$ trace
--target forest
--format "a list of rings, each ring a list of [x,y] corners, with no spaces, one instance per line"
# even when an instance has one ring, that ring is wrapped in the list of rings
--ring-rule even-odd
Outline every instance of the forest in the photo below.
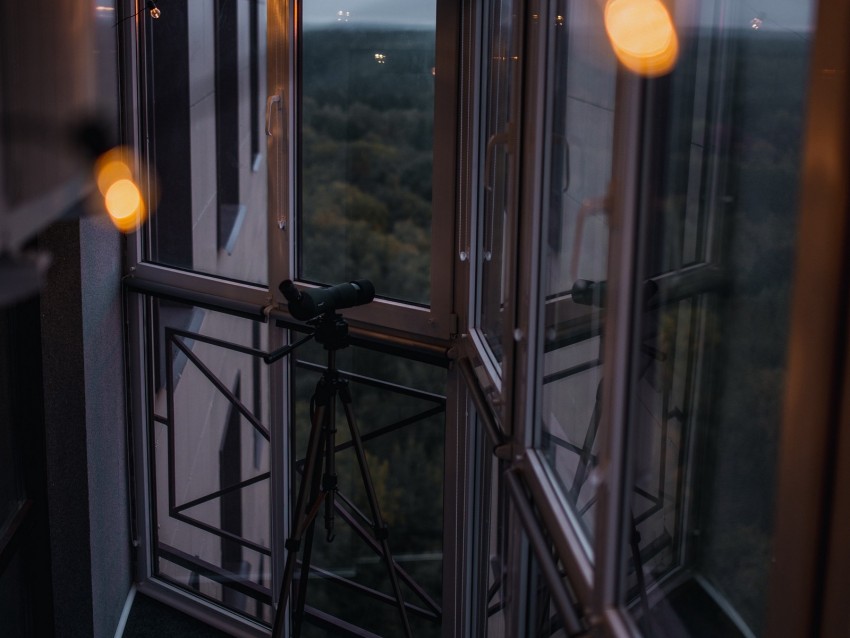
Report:
[[[361,29],[344,26],[304,30],[302,39],[301,164],[299,278],[326,285],[365,277],[373,282],[378,295],[424,305],[430,301],[431,190],[434,98],[434,30]],[[439,604],[442,585],[442,530],[445,370],[360,348],[348,348],[340,353],[340,369],[371,379],[350,384],[357,427],[364,436],[408,419],[414,422],[363,443],[382,514],[388,524],[390,549],[398,562]],[[375,553],[337,516],[335,541],[327,544],[321,520],[317,523],[313,564],[391,595],[386,568]],[[400,630],[398,610],[319,578],[311,578],[306,604],[380,634]],[[325,362],[321,349],[308,348],[295,375],[298,456],[303,459],[310,421],[310,398],[319,375],[304,368],[305,359],[321,367]],[[336,455],[341,493],[365,513],[369,511],[353,451],[345,448]],[[440,622],[409,615],[416,636],[440,636]],[[337,442],[343,445],[349,438],[342,409],[337,409]],[[434,400],[392,390],[392,386],[430,393]],[[422,608],[422,602],[404,585],[404,600]],[[330,635],[315,626],[304,627],[305,636]],[[437,413],[419,420],[417,416],[437,408]]]
[[[363,278],[371,279],[379,296],[427,305],[430,298],[431,191],[434,94],[434,31],[422,30],[351,29],[344,26],[330,29],[305,30],[302,39],[301,166],[300,276],[304,280],[327,284]]]

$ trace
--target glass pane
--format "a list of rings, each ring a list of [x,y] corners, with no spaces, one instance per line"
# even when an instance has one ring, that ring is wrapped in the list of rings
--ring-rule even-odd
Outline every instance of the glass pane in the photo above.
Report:
[[[648,225],[644,270],[649,278],[637,283],[644,301],[634,356],[640,362],[634,387],[629,446],[633,471],[623,597],[645,634],[654,636],[761,635],[771,557],[775,470],[784,380],[790,286],[793,272],[797,198],[813,2],[788,3],[777,0],[750,3],[703,2],[701,15],[680,19],[681,56],[672,75],[649,86],[649,102],[658,114],[644,129],[655,161],[646,169],[644,223]]]
[[[495,360],[501,361],[503,352],[502,342],[504,326],[503,314],[505,299],[505,226],[513,192],[512,173],[508,144],[510,128],[516,124],[511,109],[516,90],[515,81],[518,58],[515,8],[513,0],[494,0],[490,3],[484,54],[485,74],[482,90],[482,121],[480,157],[484,158],[482,185],[475,252],[476,266],[476,327],[480,329]]]
[[[404,0],[387,5],[356,0],[343,5],[322,1],[302,2],[301,81],[300,225],[297,250],[300,279],[329,285],[364,278],[372,280],[378,295],[426,305],[430,302],[431,207],[436,15],[436,0]]]
[[[150,365],[153,383],[151,436],[152,480],[156,492],[150,496],[155,504],[153,550],[156,560],[155,575],[238,613],[271,624],[271,584],[270,415],[268,370],[261,358],[250,353],[266,351],[266,330],[258,322],[166,301],[152,301],[156,345]]]
[[[312,413],[322,389],[335,387],[333,379],[341,380],[349,390],[353,424],[360,435],[380,514],[387,526],[389,551],[400,568],[403,600],[423,611],[407,613],[414,636],[442,636],[440,619],[443,554],[443,495],[446,369],[353,346],[335,353],[334,374],[324,377],[331,363],[328,353],[313,341],[298,351],[293,372],[296,400],[292,408],[296,438],[292,479],[293,491],[302,484],[308,439],[311,431]],[[344,405],[345,389],[340,386],[335,402],[333,467],[323,455],[322,475],[337,473],[336,492],[327,495],[315,518],[310,566],[314,573],[307,583],[306,605],[337,619],[383,636],[404,634],[386,563],[371,545],[374,521],[365,480],[359,468]],[[306,614],[303,636],[328,636],[314,625]],[[334,503],[332,520],[327,517],[326,502]],[[299,574],[297,570],[292,591],[299,591]],[[373,596],[375,589],[390,597],[382,600]]]
[[[480,635],[498,637],[506,635],[510,624],[509,610],[512,582],[509,572],[508,546],[510,538],[508,524],[509,506],[503,477],[506,469],[505,463],[494,456],[492,442],[475,411],[470,412],[470,421],[472,448],[472,459],[470,472],[472,504],[464,514],[470,516],[470,523],[472,527],[470,548],[473,553],[473,578],[466,596],[472,611],[469,616],[471,622],[467,635]]]
[[[170,266],[262,285],[267,281],[267,180],[265,143],[260,144],[264,117],[266,48],[265,43],[266,10],[264,4],[253,0],[216,0],[209,2],[171,1],[160,20],[150,21],[147,41],[148,109],[151,181],[156,203],[147,226],[145,253],[147,260]]]
[[[538,345],[543,365],[535,444],[542,452],[588,537],[592,534],[596,499],[595,483],[588,480],[595,465],[598,435],[602,345],[601,324],[603,299],[601,293],[607,267],[607,195],[611,179],[616,62],[606,38],[600,11],[595,4],[560,1],[549,19],[550,36],[553,41],[546,139],[547,193],[541,281],[545,327]]]

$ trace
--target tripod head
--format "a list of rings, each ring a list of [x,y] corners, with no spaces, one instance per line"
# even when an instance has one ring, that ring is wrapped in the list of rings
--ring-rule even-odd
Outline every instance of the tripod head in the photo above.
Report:
[[[334,312],[331,312],[320,315],[308,323],[315,327],[314,337],[316,341],[324,346],[325,350],[332,351],[336,351],[344,348],[350,345],[348,323],[341,315]]]
[[[337,351],[350,345],[347,321],[335,311],[369,303],[374,299],[375,291],[373,284],[368,280],[363,279],[325,288],[299,290],[291,280],[284,280],[279,287],[288,302],[289,313],[295,318],[301,320],[314,327],[314,332],[294,343],[282,347],[263,356],[264,363],[272,363],[290,354],[293,350],[314,337],[330,353]]]

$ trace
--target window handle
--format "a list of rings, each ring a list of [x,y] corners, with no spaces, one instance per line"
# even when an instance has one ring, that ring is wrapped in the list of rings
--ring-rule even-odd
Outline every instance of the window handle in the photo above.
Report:
[[[501,131],[490,136],[487,142],[485,156],[485,188],[488,192],[493,190],[493,180],[491,180],[491,176],[494,152],[497,145],[509,143],[509,136],[508,131]]]
[[[577,217],[570,263],[570,276],[573,282],[577,281],[584,227],[587,218],[591,216],[601,215],[607,217],[610,206],[610,194],[605,196],[585,199],[582,203],[579,211]]]
[[[276,103],[279,105],[277,110],[281,110],[282,99],[280,95],[271,95],[267,97],[266,112],[266,119],[265,128],[266,136],[272,136],[271,122],[272,105]]]

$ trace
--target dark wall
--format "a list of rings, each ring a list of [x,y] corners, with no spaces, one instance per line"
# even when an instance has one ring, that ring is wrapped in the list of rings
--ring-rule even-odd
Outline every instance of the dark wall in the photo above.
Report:
[[[37,250],[51,256],[52,264],[28,314],[27,331],[6,321],[2,326],[0,393],[12,397],[5,411],[15,445],[39,457],[25,461],[26,474],[38,467],[39,478],[27,481],[37,489],[25,492],[43,511],[31,523],[40,554],[47,556],[38,567],[28,557],[24,568],[4,571],[25,587],[28,573],[39,570],[40,593],[36,596],[37,629],[25,628],[25,635],[105,637],[114,636],[132,581],[130,539],[121,298],[122,236],[104,217],[88,216],[80,205],[81,182],[89,177],[89,156],[69,140],[81,121],[97,116],[118,141],[120,96],[117,72],[119,32],[134,26],[131,21],[116,29],[115,0],[36,0],[26,3],[1,3],[0,18],[0,214],[16,234],[11,249],[5,240],[0,250]],[[0,606],[16,597],[14,583],[0,591]],[[7,636],[8,628],[0,620],[0,635]],[[22,363],[37,364],[31,374]]]
[[[42,292],[41,310],[48,501],[54,594],[56,636],[113,636],[132,580],[131,571],[125,413],[120,283],[121,240],[117,232],[102,219],[85,218],[52,225],[41,237],[39,246],[50,251],[54,260]]]

